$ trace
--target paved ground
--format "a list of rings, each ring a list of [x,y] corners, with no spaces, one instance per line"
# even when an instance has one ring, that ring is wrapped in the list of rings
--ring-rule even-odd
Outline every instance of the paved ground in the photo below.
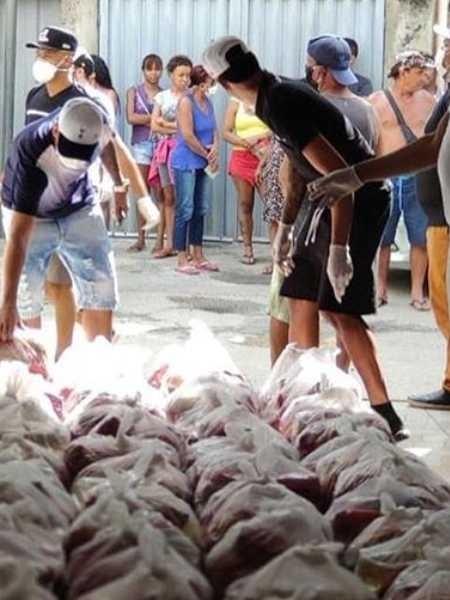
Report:
[[[140,345],[145,353],[156,352],[163,346],[185,337],[188,331],[188,322],[193,317],[201,318],[209,325],[228,350],[236,363],[255,385],[260,385],[269,371],[266,301],[269,278],[260,274],[268,256],[267,245],[256,246],[257,263],[250,267],[239,264],[240,250],[238,245],[207,245],[207,255],[221,264],[221,273],[193,277],[182,276],[174,272],[174,259],[161,261],[151,260],[149,253],[130,254],[125,251],[128,244],[127,240],[114,240],[120,281],[121,303],[116,326],[121,342]],[[413,433],[413,439],[405,444],[450,479],[450,413],[412,409],[405,402],[408,394],[436,389],[441,381],[444,353],[444,344],[435,326],[431,313],[417,313],[408,304],[408,272],[394,270],[392,289],[389,304],[370,320],[377,337],[382,362],[392,397]],[[333,338],[331,330],[324,324],[322,335],[324,344],[332,344]]]

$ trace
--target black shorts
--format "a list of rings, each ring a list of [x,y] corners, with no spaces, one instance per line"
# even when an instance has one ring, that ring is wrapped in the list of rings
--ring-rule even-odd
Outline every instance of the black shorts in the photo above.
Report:
[[[285,279],[280,292],[282,296],[295,299],[317,302],[320,310],[355,315],[366,315],[376,313],[376,303],[373,265],[389,215],[391,190],[389,185],[372,184],[364,186],[355,196],[354,212],[349,244],[354,270],[353,277],[346,291],[341,304],[337,302],[326,272],[331,234],[331,218],[329,209],[323,213],[318,230],[315,243],[310,243],[306,246],[305,241],[315,206],[305,198],[298,219],[296,245],[294,256],[295,267],[293,273]]]

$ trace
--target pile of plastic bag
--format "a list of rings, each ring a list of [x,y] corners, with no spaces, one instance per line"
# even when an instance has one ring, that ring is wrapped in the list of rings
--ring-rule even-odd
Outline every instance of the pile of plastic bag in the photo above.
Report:
[[[132,600],[278,600],[370,600],[447,599],[450,579],[450,485],[411,454],[393,444],[387,425],[362,402],[359,383],[336,368],[331,351],[286,349],[261,390],[257,393],[204,324],[195,322],[189,340],[150,359],[131,349],[112,346],[103,340],[70,349],[55,367],[47,369],[46,378],[30,371],[28,358],[0,362],[0,597],[4,599]]]

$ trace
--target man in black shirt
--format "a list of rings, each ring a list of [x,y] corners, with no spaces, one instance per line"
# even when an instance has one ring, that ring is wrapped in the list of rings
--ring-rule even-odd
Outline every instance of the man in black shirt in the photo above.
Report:
[[[317,308],[325,312],[339,334],[351,359],[363,380],[373,409],[386,419],[397,441],[408,436],[390,401],[377,359],[373,341],[362,315],[375,312],[374,282],[371,269],[387,214],[389,202],[389,193],[382,182],[373,184],[362,191],[365,202],[357,195],[353,207],[353,196],[346,197],[339,212],[332,209],[320,217],[320,212],[305,215],[303,227],[307,227],[310,233],[303,242],[317,243],[317,257],[298,275],[291,242],[291,233],[306,191],[307,183],[334,169],[339,165],[354,164],[373,155],[364,139],[339,110],[309,87],[301,83],[280,78],[261,69],[255,56],[238,37],[224,37],[215,42],[203,54],[204,67],[233,96],[255,108],[256,113],[274,132],[282,144],[288,157],[284,165],[286,199],[283,217],[274,247],[275,259],[287,276],[303,278],[305,295],[298,308],[306,325],[304,348],[317,345],[315,338]],[[319,234],[314,242],[314,230]]]
[[[357,82],[350,85],[349,87],[350,91],[359,96],[363,97],[367,97],[371,95],[374,91],[372,83],[370,79],[358,73],[354,72]],[[344,38],[350,48],[352,56],[352,60],[351,64],[354,64],[358,56],[359,52],[359,48],[358,44],[355,39],[349,38]]]

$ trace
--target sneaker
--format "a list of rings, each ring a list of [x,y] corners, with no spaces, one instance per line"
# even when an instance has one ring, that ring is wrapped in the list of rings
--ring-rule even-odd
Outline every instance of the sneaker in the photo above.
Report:
[[[450,392],[444,389],[442,389],[437,391],[426,394],[415,395],[408,397],[409,404],[413,407],[427,409],[446,410],[450,410]]]

